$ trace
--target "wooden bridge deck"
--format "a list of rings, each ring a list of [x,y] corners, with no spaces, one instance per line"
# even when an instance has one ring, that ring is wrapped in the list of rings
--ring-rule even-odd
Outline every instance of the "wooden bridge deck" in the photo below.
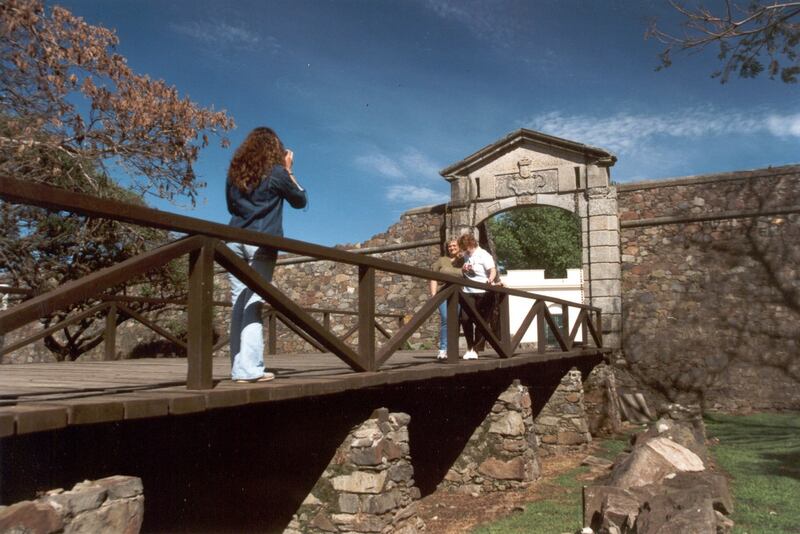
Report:
[[[63,428],[67,426],[202,412],[206,410],[330,394],[358,389],[518,367],[558,362],[565,363],[600,363],[606,350],[594,348],[579,348],[565,353],[519,354],[505,360],[490,352],[475,361],[459,361],[453,364],[437,363],[433,351],[398,351],[379,372],[354,372],[334,355],[321,353],[268,356],[267,363],[269,370],[277,373],[277,380],[258,384],[236,384],[229,379],[230,361],[224,358],[215,358],[213,364],[214,389],[195,391],[186,389],[187,359],[153,359],[1,365],[0,370],[0,437]]]

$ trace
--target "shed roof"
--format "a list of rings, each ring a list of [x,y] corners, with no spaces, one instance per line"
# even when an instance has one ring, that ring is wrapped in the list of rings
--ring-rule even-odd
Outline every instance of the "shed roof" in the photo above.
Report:
[[[599,163],[605,166],[612,166],[617,160],[616,156],[606,150],[531,130],[523,128],[512,132],[495,142],[477,151],[458,162],[451,165],[440,171],[440,175],[446,178],[453,178],[457,175],[462,174],[465,169],[475,166],[488,159],[492,158],[498,153],[515,145],[525,142],[553,147],[585,155],[589,159],[588,163]]]

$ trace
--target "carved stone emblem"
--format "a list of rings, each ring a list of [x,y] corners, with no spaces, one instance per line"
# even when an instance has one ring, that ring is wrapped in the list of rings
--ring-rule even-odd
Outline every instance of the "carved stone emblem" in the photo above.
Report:
[[[519,176],[523,178],[529,178],[531,175],[531,160],[528,158],[523,158],[518,161]]]
[[[509,174],[496,176],[496,197],[501,198],[512,196],[528,195],[556,191],[557,189],[557,170],[553,169],[541,170],[532,170],[529,165],[522,165],[523,161],[518,162],[520,174]]]

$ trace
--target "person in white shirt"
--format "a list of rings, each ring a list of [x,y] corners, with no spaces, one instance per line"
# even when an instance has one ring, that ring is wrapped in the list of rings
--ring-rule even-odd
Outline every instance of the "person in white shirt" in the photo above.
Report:
[[[471,281],[490,285],[496,282],[497,271],[493,257],[485,250],[480,247],[473,234],[463,234],[458,241],[459,247],[463,253],[465,261],[462,270],[465,277]],[[484,335],[479,328],[476,333],[473,323],[462,306],[460,317],[462,327],[467,344],[467,351],[463,356],[464,360],[478,359],[478,354],[475,348],[483,346]],[[482,317],[489,323],[493,300],[486,290],[468,287],[464,287],[463,291],[464,297],[471,300]]]

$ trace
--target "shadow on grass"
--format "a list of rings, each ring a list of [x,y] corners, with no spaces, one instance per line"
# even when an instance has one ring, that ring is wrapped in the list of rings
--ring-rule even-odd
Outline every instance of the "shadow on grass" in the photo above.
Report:
[[[745,417],[713,414],[705,417],[710,436],[717,437],[722,445],[734,447],[742,452],[739,469],[748,473],[757,475],[789,477],[800,480],[800,414],[758,414]],[[775,424],[778,416],[782,424]],[[748,451],[745,462],[745,451]]]

